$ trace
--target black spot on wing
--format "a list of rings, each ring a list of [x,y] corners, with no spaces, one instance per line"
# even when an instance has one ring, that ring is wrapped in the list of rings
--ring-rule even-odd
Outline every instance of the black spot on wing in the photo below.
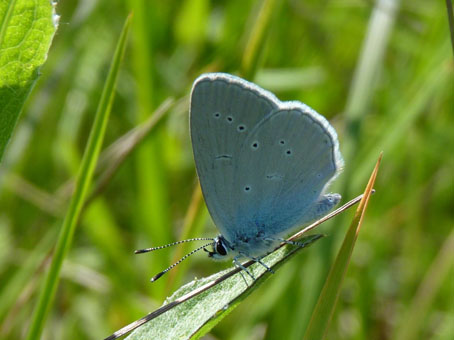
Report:
[[[221,160],[232,159],[232,155],[226,154],[222,154],[224,155],[219,155],[214,158],[217,160]]]

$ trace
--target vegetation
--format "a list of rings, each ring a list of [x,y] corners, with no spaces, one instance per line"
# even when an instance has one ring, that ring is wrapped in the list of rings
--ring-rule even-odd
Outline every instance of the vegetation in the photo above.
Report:
[[[228,1],[189,0],[183,1],[61,1],[56,8],[61,20],[45,61],[56,23],[49,1],[7,0],[0,5],[0,150],[4,150],[0,165],[0,339],[37,338],[42,329],[43,339],[101,339],[162,305],[163,301],[185,283],[229,268],[232,264],[209,261],[201,251],[152,284],[149,279],[196,246],[187,244],[136,257],[133,250],[160,245],[190,237],[208,237],[217,235],[198,188],[188,129],[188,96],[193,80],[202,73],[216,71],[238,74],[275,93],[282,100],[301,100],[329,119],[338,132],[346,168],[331,189],[342,194],[344,203],[363,192],[381,150],[384,155],[370,201],[328,330],[326,339],[424,339],[445,340],[454,338],[454,177],[453,52],[446,4],[442,1],[298,1],[294,0]],[[208,323],[196,337],[208,331],[214,339],[303,339],[316,304],[356,209],[351,209],[319,227],[315,232],[328,235],[293,256],[227,313],[218,325]],[[34,33],[26,36],[31,43],[17,44],[9,30]],[[34,13],[25,20],[14,21],[20,13]],[[123,25],[132,11],[128,37]],[[27,11],[28,6],[41,6],[39,11]],[[125,54],[120,65],[122,48]]]

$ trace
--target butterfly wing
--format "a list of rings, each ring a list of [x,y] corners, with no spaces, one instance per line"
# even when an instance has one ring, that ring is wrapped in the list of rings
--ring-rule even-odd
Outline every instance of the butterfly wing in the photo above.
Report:
[[[326,119],[305,105],[298,102],[282,102],[280,107],[262,119],[244,141],[239,153],[232,194],[236,201],[237,211],[235,223],[238,233],[247,237],[260,235],[264,238],[271,237],[277,238],[287,235],[297,227],[325,214],[339,201],[340,196],[336,194],[324,194],[330,182],[337,176],[343,164],[336,133]]]
[[[216,225],[223,235],[228,238],[235,226],[235,219],[238,214],[237,187],[235,183],[237,170],[244,168],[238,165],[240,149],[255,126],[268,114],[277,108],[279,102],[273,94],[237,77],[221,73],[213,73],[200,76],[195,82],[191,94],[190,119],[191,137],[196,168],[207,207]]]
[[[340,199],[340,195],[324,193],[331,181],[337,176],[343,164],[336,133],[326,119],[305,105],[298,102],[280,102],[273,94],[239,78],[220,73],[202,75],[195,81],[191,96],[191,112],[190,116],[191,136],[196,166],[207,207],[217,227],[226,238],[231,241],[238,239],[239,235],[244,238],[264,237],[281,237],[291,232],[296,227],[327,213]]]

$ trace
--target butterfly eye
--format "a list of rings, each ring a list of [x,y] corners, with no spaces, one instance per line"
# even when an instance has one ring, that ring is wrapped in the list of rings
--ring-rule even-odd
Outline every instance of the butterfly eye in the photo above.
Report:
[[[280,140],[279,143],[281,145],[285,145],[285,140]]]
[[[245,186],[244,189],[245,192],[249,192],[251,190],[250,186]]]
[[[221,114],[218,112],[216,112],[213,114],[214,118],[220,118]]]
[[[260,144],[256,141],[252,143],[251,147],[256,150],[257,148],[258,150],[259,145]]]
[[[227,251],[225,247],[221,242],[217,242],[215,246],[216,253],[220,255],[225,256],[227,255]]]
[[[227,116],[227,118],[226,118],[229,123],[232,123],[233,121],[233,117],[231,116]]]
[[[289,157],[292,153],[292,152],[289,148],[286,152],[286,153]]]

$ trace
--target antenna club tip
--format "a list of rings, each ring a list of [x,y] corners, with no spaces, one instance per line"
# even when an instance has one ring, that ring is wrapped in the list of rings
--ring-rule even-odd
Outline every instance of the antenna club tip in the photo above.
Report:
[[[138,249],[140,250],[136,250],[135,249],[134,254],[138,254],[145,253],[150,251],[150,249]]]
[[[160,272],[162,273],[159,273],[150,279],[151,282],[155,282],[157,280],[163,275],[166,273],[164,272]]]

